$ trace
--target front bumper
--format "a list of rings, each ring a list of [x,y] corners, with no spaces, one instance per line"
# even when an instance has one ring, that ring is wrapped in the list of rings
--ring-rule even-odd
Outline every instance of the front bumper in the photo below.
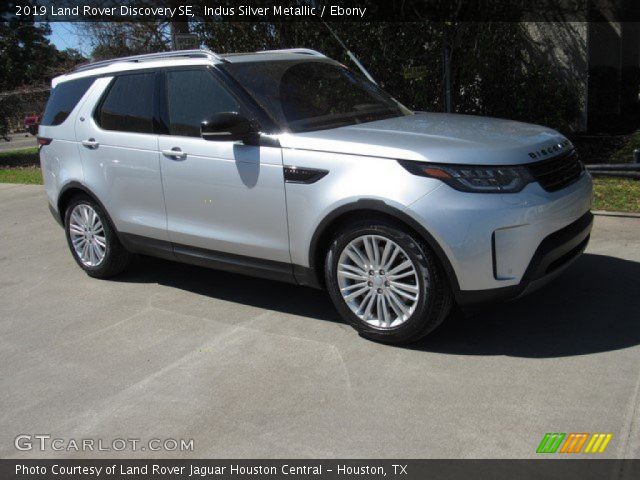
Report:
[[[538,287],[556,275],[585,249],[593,220],[590,212],[592,193],[591,177],[585,171],[578,181],[556,192],[547,192],[538,183],[532,183],[517,194],[483,194],[458,192],[445,185],[409,206],[406,211],[430,233],[442,251],[446,270],[450,277],[455,296],[460,305],[516,297]]]
[[[485,290],[462,290],[457,292],[456,299],[460,306],[464,306],[483,303],[509,300],[526,295],[545,285],[557,276],[584,252],[589,240],[593,222],[593,216],[591,212],[587,212],[576,221],[560,230],[553,233],[545,238],[538,247],[521,280],[517,285]]]

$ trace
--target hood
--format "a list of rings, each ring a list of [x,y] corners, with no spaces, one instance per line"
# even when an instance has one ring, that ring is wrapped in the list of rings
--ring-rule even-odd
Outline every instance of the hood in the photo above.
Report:
[[[280,137],[281,147],[288,148],[432,162],[483,165],[518,165],[549,157],[574,148],[563,135],[549,128],[515,121],[468,115],[437,113],[421,113],[356,125],[311,132],[285,134]]]

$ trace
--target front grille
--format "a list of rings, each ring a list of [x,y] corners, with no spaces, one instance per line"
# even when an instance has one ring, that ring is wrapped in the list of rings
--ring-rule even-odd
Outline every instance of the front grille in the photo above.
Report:
[[[553,158],[534,163],[527,165],[530,171],[535,180],[539,182],[544,189],[551,192],[559,190],[575,182],[580,176],[584,170],[584,167],[580,161],[577,152],[574,150],[567,154],[558,156]]]

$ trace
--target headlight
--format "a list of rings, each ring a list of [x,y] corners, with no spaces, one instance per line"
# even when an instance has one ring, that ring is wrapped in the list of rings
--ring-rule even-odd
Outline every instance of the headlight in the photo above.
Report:
[[[485,166],[463,165],[450,165],[436,164],[413,161],[398,160],[400,164],[412,174],[438,179],[457,190],[468,192],[491,193],[513,193],[521,191],[526,185],[534,180],[525,166]]]

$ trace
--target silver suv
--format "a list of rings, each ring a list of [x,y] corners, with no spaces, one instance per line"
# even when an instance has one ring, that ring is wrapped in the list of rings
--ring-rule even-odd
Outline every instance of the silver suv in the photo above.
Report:
[[[51,211],[64,227],[71,252],[78,265],[92,277],[105,278],[121,273],[135,253],[326,289],[341,316],[366,338],[395,343],[414,341],[439,326],[455,301],[460,306],[519,297],[554,277],[586,248],[591,228],[592,183],[569,140],[549,128],[500,119],[450,114],[411,112],[367,79],[317,52],[299,49],[240,54],[218,55],[206,50],[182,51],[125,58],[85,65],[56,79],[39,130],[40,158]]]

